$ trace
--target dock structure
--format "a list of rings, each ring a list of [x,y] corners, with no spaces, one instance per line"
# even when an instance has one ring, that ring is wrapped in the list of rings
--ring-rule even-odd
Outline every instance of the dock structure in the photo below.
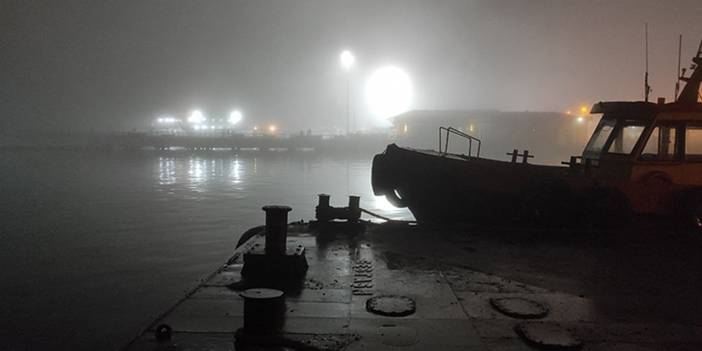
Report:
[[[598,235],[586,232],[482,228],[453,228],[367,223],[365,230],[358,232],[349,231],[342,223],[290,223],[287,235],[287,247],[302,247],[309,266],[296,287],[282,287],[285,307],[279,332],[254,338],[243,338],[245,321],[257,316],[245,317],[246,289],[264,287],[247,285],[241,274],[246,253],[265,252],[265,232],[258,232],[236,249],[231,259],[158,319],[128,346],[126,350],[265,350],[270,349],[315,350],[496,350],[573,349],[594,350],[702,350],[702,302],[699,298],[702,269],[699,238],[663,236],[656,228]],[[158,326],[170,333],[157,342],[155,332]],[[379,307],[378,297],[388,299],[389,303]]]

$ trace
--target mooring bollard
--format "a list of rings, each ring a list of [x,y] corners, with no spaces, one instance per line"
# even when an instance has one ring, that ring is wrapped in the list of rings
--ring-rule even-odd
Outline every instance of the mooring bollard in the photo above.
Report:
[[[268,335],[280,333],[284,323],[285,309],[284,293],[279,290],[263,288],[256,288],[243,291],[240,295],[244,300],[244,322],[243,331],[249,335]]]
[[[318,206],[321,207],[329,207],[330,205],[330,195],[326,194],[318,194]]]
[[[331,219],[330,212],[331,208],[330,207],[330,195],[326,194],[318,194],[318,205],[315,210],[316,214],[316,219],[321,222],[326,222]]]
[[[360,196],[356,196],[353,195],[349,196],[349,202],[348,206],[349,212],[349,216],[348,220],[354,222],[358,221],[360,218],[361,213],[360,208]]]
[[[266,213],[266,221],[265,228],[266,232],[265,237],[265,251],[266,255],[271,255],[282,256],[286,254],[288,216],[288,212],[292,210],[290,207],[273,205],[274,206],[264,206],[263,209]]]

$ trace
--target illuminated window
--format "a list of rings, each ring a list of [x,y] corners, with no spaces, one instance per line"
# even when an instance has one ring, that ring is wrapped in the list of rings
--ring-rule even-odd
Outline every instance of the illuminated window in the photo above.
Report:
[[[676,130],[674,127],[660,126],[654,129],[645,146],[641,154],[641,160],[672,160],[676,152]]]
[[[611,143],[608,152],[618,154],[630,154],[639,139],[645,128],[645,126],[642,122],[634,121],[623,121],[622,126],[618,129],[613,141]]]
[[[591,139],[586,148],[586,152],[598,154],[601,152],[605,144],[612,132],[616,123],[616,120],[602,120],[602,121],[593,135]]]
[[[685,152],[687,156],[702,157],[702,127],[696,126],[692,127],[688,126],[686,130],[685,141]]]

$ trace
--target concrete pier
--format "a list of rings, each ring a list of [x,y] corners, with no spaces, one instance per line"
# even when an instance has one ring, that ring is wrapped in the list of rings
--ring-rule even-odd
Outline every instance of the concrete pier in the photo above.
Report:
[[[583,350],[702,350],[702,302],[699,298],[702,270],[700,239],[668,233],[664,237],[658,228],[638,228],[630,233],[593,233],[484,228],[438,229],[408,226],[370,225],[366,233],[355,235],[338,232],[318,233],[308,223],[288,226],[288,246],[303,245],[310,265],[300,290],[285,292],[286,308],[281,343],[290,349],[335,350],[393,350],[399,347],[408,350],[539,350],[541,346],[524,338],[524,333],[538,341],[570,342]],[[241,285],[242,258],[246,252],[264,244],[264,236],[255,236],[236,250],[231,264],[223,265],[129,345],[128,350],[180,349],[199,350],[234,350],[236,331],[244,326],[244,301],[240,294],[246,287]],[[379,295],[400,296],[414,303],[414,311],[400,317],[390,317],[368,312],[367,300]],[[153,327],[164,323],[173,329],[173,336],[167,344],[156,342]],[[544,313],[528,313],[535,307],[543,306]]]

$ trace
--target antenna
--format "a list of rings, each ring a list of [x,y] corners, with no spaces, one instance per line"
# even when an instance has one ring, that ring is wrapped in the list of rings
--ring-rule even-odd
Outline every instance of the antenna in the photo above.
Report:
[[[649,102],[649,94],[651,90],[651,89],[648,83],[649,72],[648,69],[648,24],[646,21],[645,26],[645,71],[644,88],[644,92],[645,102]]]
[[[679,35],[678,57],[677,73],[676,78],[675,90],[674,97],[674,101],[677,101],[679,93],[680,84],[681,70],[681,56],[682,38],[682,34]]]
[[[699,61],[700,58],[702,58],[702,41],[701,39],[700,43],[696,57]],[[702,93],[700,93],[700,89],[698,86],[698,101],[702,100]],[[696,64],[698,65],[701,63],[698,61],[696,61]]]
[[[696,55],[692,60],[693,62],[689,69],[693,71],[689,77],[685,77],[686,70],[682,68],[682,74],[679,79],[686,83],[679,96],[677,102],[681,104],[691,105],[699,103],[700,95],[700,87],[702,84],[702,41],[701,41]]]

